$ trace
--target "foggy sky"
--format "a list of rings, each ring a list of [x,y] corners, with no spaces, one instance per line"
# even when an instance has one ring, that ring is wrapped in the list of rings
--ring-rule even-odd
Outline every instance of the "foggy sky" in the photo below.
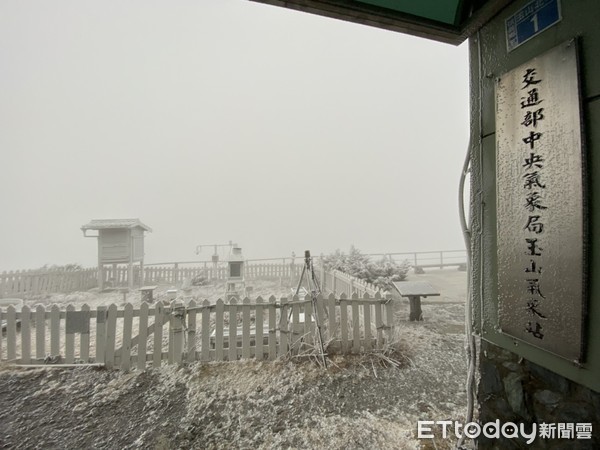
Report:
[[[458,220],[457,193],[459,176],[468,141],[468,80],[466,44],[458,48],[386,31],[240,0],[116,1],[39,1],[5,0],[0,3],[0,132],[1,170],[0,270],[36,268],[44,264],[78,263],[93,267],[97,257],[96,239],[84,239],[80,227],[94,218],[138,218],[154,229],[146,238],[146,262],[209,259],[210,249],[196,257],[195,245],[237,241],[247,258],[280,257],[310,249],[316,254],[354,245],[368,253],[454,249],[464,247]]]

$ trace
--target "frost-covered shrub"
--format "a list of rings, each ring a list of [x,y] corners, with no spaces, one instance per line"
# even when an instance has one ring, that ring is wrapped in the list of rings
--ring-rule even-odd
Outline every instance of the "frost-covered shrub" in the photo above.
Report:
[[[383,257],[375,262],[371,261],[369,256],[361,253],[357,248],[351,246],[348,255],[338,249],[334,252],[323,257],[323,263],[326,270],[338,270],[366,281],[384,290],[389,290],[393,289],[392,282],[401,281],[405,279],[410,266],[409,261],[404,261],[399,263],[387,257]]]

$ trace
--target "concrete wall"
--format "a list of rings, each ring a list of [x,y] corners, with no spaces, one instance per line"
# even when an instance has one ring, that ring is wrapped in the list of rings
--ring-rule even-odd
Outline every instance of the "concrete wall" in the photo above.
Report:
[[[473,240],[472,245],[473,261],[470,282],[474,296],[473,327],[484,339],[481,352],[479,396],[481,421],[490,420],[536,422],[594,422],[594,434],[600,437],[600,425],[598,421],[600,381],[600,325],[600,302],[600,240],[594,231],[600,228],[600,57],[600,26],[600,0],[562,0],[562,21],[509,53],[506,48],[505,20],[528,1],[518,0],[503,11],[470,39],[472,190],[471,209]],[[586,360],[582,367],[502,334],[497,329],[496,198],[495,146],[496,142],[495,105],[495,78],[575,36],[579,40],[581,79],[587,170],[588,208],[586,212],[589,234],[586,244],[589,272],[587,330],[585,337],[587,345]],[[596,441],[588,446],[563,440],[554,442],[562,448],[600,448],[600,442]],[[480,441],[481,448],[519,448],[516,442],[497,443]],[[548,443],[539,441],[539,448]]]

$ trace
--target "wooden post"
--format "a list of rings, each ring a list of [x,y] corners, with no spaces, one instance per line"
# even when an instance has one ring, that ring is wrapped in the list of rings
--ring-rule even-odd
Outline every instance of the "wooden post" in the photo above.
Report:
[[[364,347],[366,352],[370,351],[372,347],[371,322],[371,304],[368,300],[370,299],[369,295],[365,291],[363,298],[365,300],[363,304],[364,333]]]
[[[387,328],[387,332],[388,344],[392,343],[394,326],[393,317],[393,304],[391,294],[386,294],[386,301],[385,306],[386,312]]]
[[[161,366],[162,362],[162,346],[163,326],[163,322],[164,308],[162,301],[156,303],[155,308],[154,334],[153,349],[153,366],[157,367]]]
[[[277,355],[277,349],[276,320],[276,311],[275,304],[276,300],[274,296],[271,296],[269,299],[268,311],[269,319],[269,335],[268,344],[269,348],[268,352],[269,356],[269,360],[275,360]]]
[[[224,351],[223,347],[224,339],[223,335],[224,333],[224,303],[222,299],[218,299],[216,305],[215,335],[215,359],[218,361],[222,361],[224,358]]]
[[[358,295],[354,293],[351,298],[352,319],[353,331],[353,341],[352,352],[357,354],[360,350],[360,327],[359,312]]]
[[[341,338],[341,349],[342,353],[348,352],[349,343],[348,338],[348,313],[347,306],[348,306],[345,293],[342,293],[340,297],[340,316]]]
[[[14,306],[10,305],[7,310],[6,316],[7,324],[7,330],[6,334],[7,338],[7,358],[10,362],[16,360],[16,310]]]
[[[95,363],[105,364],[106,332],[107,306],[97,306],[96,327],[96,344]]]
[[[210,303],[205,299],[202,303],[202,314],[201,337],[201,361],[209,361],[210,357],[210,311],[209,307]]]
[[[328,311],[328,317],[329,323],[328,327],[327,334],[326,340],[332,341],[335,339],[336,331],[336,303],[334,294],[330,294],[327,299]]]
[[[116,335],[117,313],[117,307],[114,303],[109,306],[108,310],[106,326],[106,337],[105,360],[105,366],[109,369],[113,368],[115,363],[115,351]]]
[[[50,356],[55,357],[60,356],[60,308],[56,304],[52,306],[50,314],[50,338],[51,336],[50,345]]]
[[[291,332],[292,330],[291,346],[293,353],[297,353],[299,350],[301,334],[300,326],[299,321],[299,297],[295,295],[293,298],[292,309],[292,321]]]
[[[228,340],[229,344],[228,353],[228,361],[237,361],[237,303],[235,298],[231,298],[229,306],[229,335]]]
[[[140,309],[139,328],[138,353],[137,366],[138,370],[145,370],[146,364],[147,342],[148,334],[147,336],[148,320],[148,314],[149,308],[148,303],[142,302]]]
[[[90,315],[89,317],[90,307],[84,303],[81,307],[82,314],[86,317],[85,331],[81,333],[80,338],[80,349],[79,358],[85,363],[89,363],[90,336]]]
[[[382,303],[378,301],[375,305],[375,321],[377,333],[377,338],[376,349],[383,349],[383,331],[382,308]],[[381,299],[379,292],[378,292],[375,296],[376,301]]]
[[[185,314],[185,310],[184,305],[180,302],[171,302],[171,319],[170,324],[171,330],[170,337],[173,341],[173,344],[169,346],[172,350],[172,356],[169,358],[173,364],[182,364],[183,342],[183,322]]]
[[[45,359],[45,344],[46,340],[45,331],[46,325],[45,312],[45,308],[41,305],[37,305],[35,315],[36,341],[36,357],[37,361]]]
[[[187,349],[187,361],[191,363],[196,360],[196,320],[197,316],[196,303],[193,299],[189,302],[187,313],[188,317]]]
[[[263,325],[263,299],[259,296],[256,300],[255,323],[255,358],[258,360],[262,360],[264,357],[263,343],[264,338]]]
[[[289,341],[288,318],[288,305],[287,298],[283,297],[285,298],[281,298],[280,323],[279,329],[280,327],[279,352],[279,356],[283,356],[287,354],[289,346]]]
[[[23,305],[21,312],[21,364],[29,364],[31,359],[31,332],[30,328],[31,320],[31,313],[30,309],[27,305]]]
[[[121,360],[121,366],[122,370],[127,371],[131,368],[131,350],[132,332],[133,310],[133,306],[131,303],[127,303],[124,308],[123,333],[122,343]]]
[[[250,359],[250,300],[246,296],[243,300],[242,311],[242,359]],[[255,337],[255,343],[257,338]]]
[[[73,332],[65,332],[65,364],[74,364],[74,349],[75,335]],[[67,322],[69,319],[69,315],[75,311],[75,307],[73,305],[69,304],[66,309],[65,331],[67,331]]]

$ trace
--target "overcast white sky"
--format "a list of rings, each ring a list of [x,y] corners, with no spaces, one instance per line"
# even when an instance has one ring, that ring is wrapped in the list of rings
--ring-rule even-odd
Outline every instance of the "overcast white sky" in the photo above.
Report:
[[[241,0],[118,1],[41,1],[5,0],[0,3],[0,145],[2,169],[0,179],[0,270],[33,268],[46,264],[96,264],[96,239],[84,239],[79,227],[94,218],[138,218],[154,229],[146,238],[146,262],[153,262],[210,258],[210,249],[196,257],[195,245],[233,241],[241,244],[246,258],[279,257],[309,249],[315,254],[355,245],[366,253],[457,249],[463,246],[458,219],[457,196],[458,180],[468,141],[468,65],[466,44],[458,48],[404,35]]]

